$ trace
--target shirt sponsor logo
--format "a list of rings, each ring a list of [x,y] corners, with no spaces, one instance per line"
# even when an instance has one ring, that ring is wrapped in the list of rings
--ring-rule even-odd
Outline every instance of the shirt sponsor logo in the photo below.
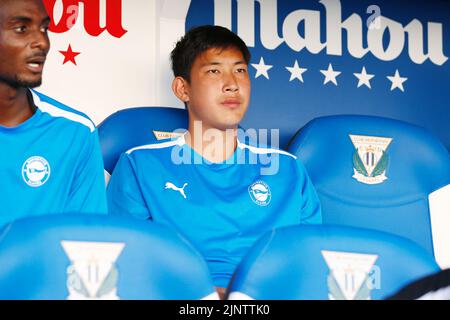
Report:
[[[49,178],[51,173],[51,169],[49,163],[45,158],[37,156],[33,156],[26,160],[22,167],[22,176],[24,181],[26,182],[28,186],[33,187],[39,187],[43,185],[47,182]]]
[[[260,206],[268,206],[271,200],[271,192],[269,187],[265,182],[261,181],[258,181],[249,186],[248,190],[251,198],[254,203]]]

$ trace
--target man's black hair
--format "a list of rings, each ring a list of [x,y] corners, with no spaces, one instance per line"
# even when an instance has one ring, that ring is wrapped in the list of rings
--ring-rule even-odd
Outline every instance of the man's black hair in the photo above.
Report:
[[[190,72],[195,59],[206,51],[211,48],[222,49],[235,48],[241,51],[245,61],[248,65],[251,56],[247,46],[241,38],[226,28],[220,26],[204,25],[189,30],[177,43],[171,54],[172,68],[175,77],[179,76],[190,82]]]

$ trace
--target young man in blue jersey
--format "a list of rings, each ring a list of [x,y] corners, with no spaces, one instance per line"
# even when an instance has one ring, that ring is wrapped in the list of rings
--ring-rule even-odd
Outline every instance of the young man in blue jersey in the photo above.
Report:
[[[44,64],[50,47],[47,31],[50,21],[42,0],[0,0],[0,165],[0,227],[18,218],[35,215],[63,213],[107,213],[106,196],[103,172],[103,165],[96,128],[88,117],[55,101],[31,89],[41,84]]]
[[[108,205],[111,213],[130,215],[171,226],[192,243],[206,259],[219,292],[223,294],[236,266],[249,248],[262,234],[274,228],[291,225],[322,223],[320,205],[315,191],[301,163],[292,155],[283,151],[247,145],[238,138],[238,124],[246,113],[250,96],[250,82],[247,68],[250,60],[250,54],[246,45],[239,37],[226,28],[215,26],[203,26],[191,30],[177,43],[171,57],[175,77],[172,88],[176,96],[186,104],[189,116],[189,127],[187,133],[172,141],[133,148],[122,155],[112,175],[108,189]],[[266,170],[272,163],[263,163],[269,154],[278,162],[275,170]]]

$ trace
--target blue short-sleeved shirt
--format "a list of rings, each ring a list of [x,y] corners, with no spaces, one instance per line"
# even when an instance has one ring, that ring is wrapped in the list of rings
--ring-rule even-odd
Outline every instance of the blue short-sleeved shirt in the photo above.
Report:
[[[193,244],[205,258],[209,266],[216,286],[226,287],[235,267],[252,244],[264,233],[273,228],[304,223],[314,224],[322,222],[319,200],[304,167],[296,157],[284,151],[252,147],[239,142],[234,155],[223,163],[211,163],[204,159],[186,144],[183,136],[173,141],[139,147],[122,154],[109,182],[107,194],[110,214],[131,215],[141,219],[147,219],[171,226]]]
[[[33,116],[18,126],[12,128],[0,126],[0,227],[9,222],[22,217],[46,214],[67,213],[107,213],[106,198],[103,164],[97,130],[92,122],[87,116],[35,91],[31,90],[32,99],[37,109]]]

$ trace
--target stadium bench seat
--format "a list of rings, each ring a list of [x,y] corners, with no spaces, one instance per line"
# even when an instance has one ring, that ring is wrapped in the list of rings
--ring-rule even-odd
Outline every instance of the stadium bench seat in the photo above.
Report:
[[[313,225],[309,226],[294,226],[275,229],[260,238],[244,257],[234,273],[228,289],[228,300],[247,300],[251,299],[262,300],[367,300],[371,299],[376,300],[388,297],[407,284],[414,280],[436,272],[439,268],[431,254],[410,240],[383,232],[358,228],[337,226]]]
[[[104,162],[106,174],[110,176],[121,154],[134,147],[159,142],[160,140],[169,139],[175,131],[179,133],[188,128],[188,116],[186,110],[166,107],[140,107],[121,110],[109,116],[98,126],[99,136]]]
[[[198,252],[181,237],[167,228],[155,223],[139,221],[135,219],[97,215],[50,215],[21,219],[6,225],[0,232],[0,300],[65,300],[101,299],[110,300],[120,299],[155,300],[177,300],[218,299],[206,263]]]
[[[341,115],[318,118],[310,122],[297,133],[290,143],[289,151],[299,157],[305,166],[318,193],[322,206],[324,223],[367,228],[384,231],[405,237],[415,242],[433,254],[442,268],[450,267],[450,156],[443,144],[433,135],[426,130],[411,124],[396,120],[370,116]]]

